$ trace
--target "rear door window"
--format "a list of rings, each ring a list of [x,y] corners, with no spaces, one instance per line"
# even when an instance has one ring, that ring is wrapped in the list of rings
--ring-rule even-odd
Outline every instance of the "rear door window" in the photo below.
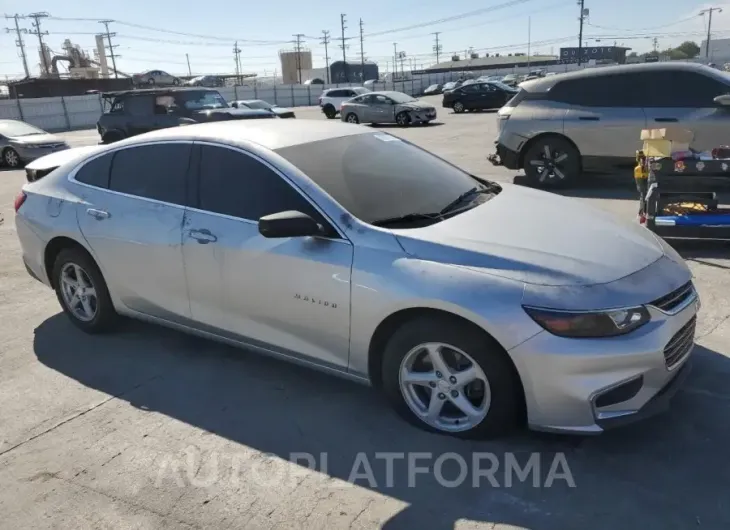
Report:
[[[642,107],[643,99],[639,85],[640,81],[635,74],[617,74],[613,75],[598,75],[566,80],[559,83],[550,89],[549,94],[551,100],[580,106],[593,107]]]
[[[74,179],[82,183],[101,188],[108,188],[109,182],[111,164],[114,154],[110,153],[95,158],[83,165],[75,174]]]
[[[706,108],[715,107],[714,98],[720,95],[730,93],[730,86],[717,79],[696,72],[686,71],[657,71],[641,74],[641,84],[647,95],[644,106],[648,108],[674,107],[685,108]]]
[[[134,116],[147,116],[153,113],[154,100],[153,96],[134,96],[127,98],[124,102],[124,107],[127,114]]]

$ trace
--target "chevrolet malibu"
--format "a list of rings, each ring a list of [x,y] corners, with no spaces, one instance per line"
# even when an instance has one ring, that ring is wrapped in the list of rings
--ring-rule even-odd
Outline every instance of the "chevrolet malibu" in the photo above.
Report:
[[[124,140],[67,162],[40,180],[26,184],[15,202],[17,231],[27,272],[54,290],[63,309],[73,323],[89,334],[110,330],[121,314],[252,349],[375,386],[403,417],[422,428],[463,437],[499,436],[523,421],[535,429],[591,434],[662,410],[688,372],[699,302],[687,266],[674,250],[643,227],[619,221],[574,199],[481,179],[402,139],[364,127],[305,120],[258,120],[254,122],[221,122],[161,130]]]

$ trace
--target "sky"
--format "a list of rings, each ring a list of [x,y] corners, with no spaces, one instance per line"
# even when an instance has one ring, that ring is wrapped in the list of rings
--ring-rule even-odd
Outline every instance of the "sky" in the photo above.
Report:
[[[394,47],[406,53],[406,66],[420,68],[436,63],[433,32],[439,32],[442,62],[455,53],[463,54],[471,48],[479,54],[524,52],[532,54],[558,54],[560,46],[578,46],[579,6],[577,0],[486,0],[477,4],[453,4],[439,0],[370,0],[366,2],[347,2],[278,0],[248,4],[226,0],[207,3],[181,0],[126,0],[114,2],[83,0],[2,0],[0,6],[5,16],[45,12],[51,16],[40,21],[44,40],[54,52],[60,52],[66,37],[91,54],[95,46],[94,35],[105,29],[99,20],[113,20],[109,25],[119,70],[130,74],[158,68],[180,76],[188,74],[188,58],[192,74],[235,73],[234,46],[237,40],[243,72],[272,76],[278,68],[278,50],[294,48],[295,34],[303,34],[302,46],[312,50],[314,67],[325,66],[325,50],[320,41],[324,29],[330,31],[329,60],[342,60],[340,14],[346,14],[346,58],[360,60],[360,19],[363,25],[363,45],[365,57],[378,63],[382,72],[392,70]],[[698,12],[709,7],[724,7],[724,11],[713,13],[712,38],[730,38],[730,4],[709,4],[692,0],[584,0],[589,13],[584,28],[584,43],[591,45],[624,45],[640,53],[654,49],[654,37],[659,50],[690,40],[701,43],[707,30],[708,15],[700,16]],[[19,77],[24,74],[14,31],[0,33],[0,79]],[[39,73],[38,36],[23,34],[32,76]],[[20,19],[20,27],[32,30],[32,19]],[[14,20],[5,18],[3,27],[14,29]]]

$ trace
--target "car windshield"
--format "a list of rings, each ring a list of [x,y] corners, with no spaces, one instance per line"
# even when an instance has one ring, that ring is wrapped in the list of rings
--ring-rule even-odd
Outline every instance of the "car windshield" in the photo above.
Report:
[[[512,74],[511,74],[504,76],[503,81],[506,80],[512,80],[517,78],[517,76]]]
[[[439,212],[459,197],[479,185],[479,181],[467,173],[419,147],[386,133],[378,132],[350,135],[282,148],[275,151],[306,174],[344,208],[357,218],[367,223],[396,218],[410,214],[427,214]]]
[[[488,84],[490,84],[499,88],[506,91],[514,92],[516,88],[510,87],[510,86],[498,81],[493,81]]]
[[[450,83],[446,83],[443,87],[445,89],[450,89],[455,87],[456,85],[456,83],[454,82],[448,82]]]
[[[216,91],[184,91],[176,94],[176,100],[188,110],[193,110],[212,109],[228,107],[229,106],[223,97]]]
[[[436,84],[428,86],[426,90],[434,90],[438,88],[438,86],[439,85]]]
[[[253,100],[251,101],[244,101],[242,104],[251,109],[270,109],[274,106],[262,100]]]
[[[46,134],[43,130],[37,128],[24,122],[12,120],[0,120],[0,134],[9,137],[16,137],[33,135]]]
[[[384,94],[385,95],[397,103],[406,103],[410,102],[417,101],[416,99],[404,93],[396,92],[389,92]]]

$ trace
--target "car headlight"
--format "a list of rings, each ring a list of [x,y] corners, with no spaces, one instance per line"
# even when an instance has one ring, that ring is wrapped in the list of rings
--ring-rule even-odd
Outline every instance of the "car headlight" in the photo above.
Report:
[[[553,310],[549,309],[523,306],[528,315],[537,323],[547,331],[557,336],[577,338],[591,338],[608,337],[626,334],[644,325],[651,319],[646,307],[641,306],[630,308],[590,312]]]

